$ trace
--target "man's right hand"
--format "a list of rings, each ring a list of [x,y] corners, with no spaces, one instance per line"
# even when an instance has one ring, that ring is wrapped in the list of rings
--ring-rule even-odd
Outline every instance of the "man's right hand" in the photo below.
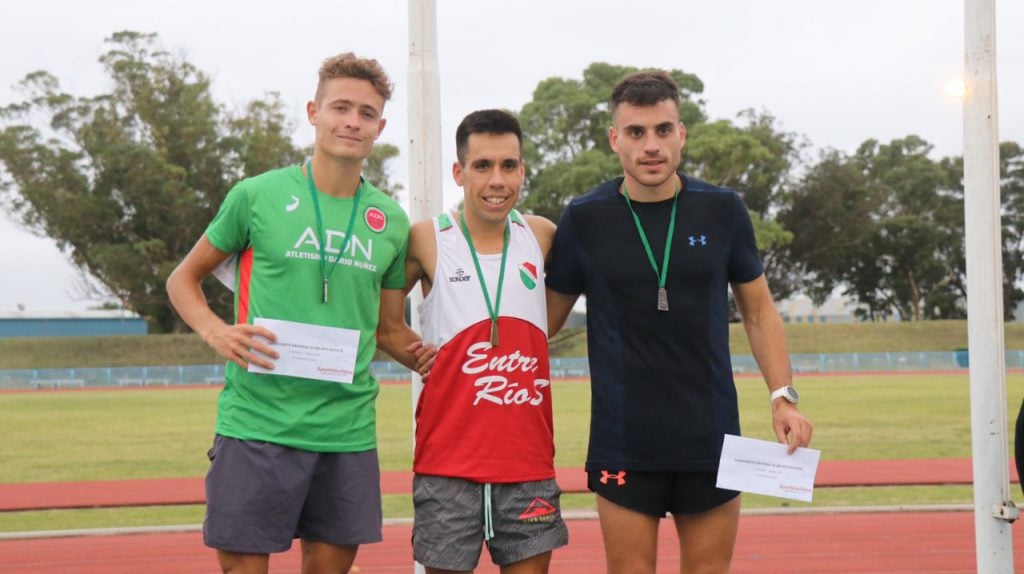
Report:
[[[247,370],[249,362],[271,371],[275,365],[264,356],[277,359],[279,354],[263,341],[276,342],[276,336],[269,330],[263,327],[247,324],[240,324],[232,325],[222,324],[203,334],[203,340],[221,356]],[[260,355],[252,351],[257,351]]]
[[[422,340],[418,340],[406,347],[406,351],[413,354],[416,358],[416,367],[415,371],[419,374],[424,382],[425,382],[434,363],[437,353],[437,349],[432,345],[426,345],[422,343]]]

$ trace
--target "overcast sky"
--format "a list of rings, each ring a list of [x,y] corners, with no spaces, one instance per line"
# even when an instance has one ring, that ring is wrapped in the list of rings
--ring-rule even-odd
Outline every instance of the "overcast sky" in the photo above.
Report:
[[[539,81],[552,76],[579,78],[587,64],[597,61],[641,67],[679,68],[703,79],[707,112],[713,119],[731,118],[745,108],[766,109],[779,119],[784,129],[804,135],[815,149],[830,147],[851,152],[865,139],[889,140],[914,133],[935,145],[935,157],[962,154],[962,102],[946,93],[963,70],[963,0],[649,0],[645,2],[590,0],[437,0],[445,172],[454,160],[454,128],[466,113],[484,107],[522,108]],[[402,0],[308,1],[298,4],[260,0],[240,1],[35,0],[4,5],[0,41],[0,106],[20,99],[13,86],[28,73],[42,69],[55,74],[68,92],[88,96],[109,88],[97,58],[106,50],[103,40],[115,31],[157,32],[166,48],[186,54],[190,61],[212,76],[217,99],[236,108],[270,91],[279,92],[296,120],[295,142],[306,145],[313,139],[303,110],[315,87],[317,67],[324,57],[347,50],[377,58],[391,74],[397,92],[385,111],[389,123],[380,140],[398,145],[403,154],[392,167],[398,182],[407,179],[407,6]],[[97,303],[80,298],[77,273],[51,241],[33,236],[0,216],[0,312],[15,310],[19,303],[32,311],[85,309]],[[1001,140],[1024,141],[1024,1],[998,2],[997,47]],[[460,190],[446,180],[446,203],[456,201]]]

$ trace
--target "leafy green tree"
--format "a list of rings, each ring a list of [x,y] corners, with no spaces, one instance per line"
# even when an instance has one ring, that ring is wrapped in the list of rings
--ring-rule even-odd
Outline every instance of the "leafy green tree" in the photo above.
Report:
[[[400,183],[391,181],[391,175],[389,164],[392,160],[397,158],[400,152],[396,145],[377,142],[374,147],[372,154],[364,161],[362,171],[363,176],[376,187],[394,199],[404,188]]]
[[[916,320],[931,318],[958,318],[964,316],[963,283],[964,257],[962,236],[964,229],[962,196],[956,182],[941,164],[929,158],[933,146],[915,136],[909,136],[884,146],[868,141],[858,150],[858,159],[866,168],[869,176],[884,192],[878,234],[875,239],[875,263],[885,271],[881,287],[890,294],[887,303],[905,319]]]
[[[1024,148],[1014,142],[1003,142],[1000,147],[1002,246],[1004,314],[1006,319],[1012,319],[1017,304],[1024,300],[1024,291],[1020,286],[1024,278]]]
[[[542,215],[557,223],[564,208],[572,198],[621,173],[621,166],[616,155],[591,148],[579,154],[575,160],[556,163],[537,171],[529,177],[523,191],[524,199],[522,203],[524,209],[535,214]]]
[[[248,103],[243,114],[227,118],[228,130],[222,134],[224,144],[229,151],[224,159],[241,177],[257,174],[302,160],[311,154],[311,149],[297,150],[290,137],[295,128],[295,122],[285,115],[286,106],[277,92],[271,92],[263,99],[254,100]]]
[[[756,245],[758,249],[762,252],[774,246],[784,246],[790,244],[793,240],[794,234],[790,231],[786,230],[778,221],[772,220],[765,220],[757,213],[751,210],[748,210],[754,228]]]
[[[688,130],[687,144],[684,153],[684,170],[704,180],[740,191],[748,208],[763,218],[767,217],[780,203],[783,190],[789,181],[791,171],[800,161],[800,153],[808,144],[795,134],[781,130],[775,117],[766,111],[758,113],[748,108],[738,114],[739,123],[721,120],[696,125]]]
[[[928,158],[933,146],[913,135],[882,145],[873,139],[863,143],[852,157],[828,151],[818,164],[811,167],[791,194],[789,205],[780,215],[780,222],[795,233],[790,250],[792,260],[800,262],[807,274],[807,291],[819,303],[838,287],[865,307],[865,317],[876,319],[898,314],[903,320],[963,317],[963,207],[954,177],[942,163]]]
[[[1008,141],[1000,144],[1001,249],[1003,272],[1003,297],[1004,317],[1007,321],[1013,319],[1016,307],[1024,298],[1024,292],[1021,288],[1021,284],[1024,279],[1024,149],[1017,143]],[[943,163],[947,170],[958,179],[962,193],[963,157],[944,158]]]
[[[849,157],[835,150],[822,152],[818,162],[810,166],[788,195],[786,207],[779,213],[779,220],[784,227],[793,230],[793,239],[787,249],[786,261],[802,279],[801,288],[818,304],[824,302],[836,287],[847,279],[847,272],[857,252],[863,248],[874,231],[870,225],[878,204],[877,189],[869,185],[866,175]]]
[[[119,31],[106,40],[111,48],[99,59],[113,83],[110,92],[86,98],[63,92],[56,78],[43,71],[30,74],[19,84],[27,99],[0,109],[0,192],[13,213],[27,227],[55,239],[80,269],[94,277],[128,308],[142,314],[156,331],[180,331],[186,328],[169,307],[163,287],[166,277],[201,234],[235,181],[270,168],[300,162],[304,154],[293,146],[289,137],[294,128],[276,94],[250,103],[239,115],[232,115],[212,98],[209,78],[187,61],[163,50],[154,35]],[[213,307],[222,314],[229,314],[230,298],[224,290],[211,290]]]

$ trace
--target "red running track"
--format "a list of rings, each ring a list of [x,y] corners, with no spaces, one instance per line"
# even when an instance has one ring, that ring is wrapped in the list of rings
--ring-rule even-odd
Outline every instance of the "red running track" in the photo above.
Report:
[[[973,512],[936,512],[919,513],[747,515],[742,518],[733,566],[733,573],[830,574],[975,573]],[[202,546],[200,533],[180,533],[0,541],[0,574],[54,573],[73,574],[119,574],[123,573],[180,574],[216,572],[214,553]],[[598,521],[594,520],[571,520],[569,546],[554,552],[551,574],[588,574],[605,571]],[[363,546],[356,561],[359,574],[411,572],[410,525],[385,526],[385,543]],[[660,533],[658,574],[678,573],[678,549],[671,526],[664,520]],[[271,571],[277,573],[299,573],[299,554],[297,544],[290,552],[272,557]],[[497,573],[485,555],[477,572],[481,574]],[[1024,543],[1019,536],[1013,541],[1016,556],[1024,552]]]

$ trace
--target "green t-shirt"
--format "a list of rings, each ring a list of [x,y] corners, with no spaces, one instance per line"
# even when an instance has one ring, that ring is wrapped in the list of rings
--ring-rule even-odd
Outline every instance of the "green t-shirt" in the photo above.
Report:
[[[408,217],[398,204],[367,182],[364,186],[356,209],[353,236],[336,264],[328,263],[330,295],[326,304],[322,302],[322,279],[319,261],[321,239],[325,234],[328,259],[339,255],[355,199],[336,198],[317,191],[324,229],[321,234],[307,181],[299,165],[271,171],[240,182],[232,189],[205,233],[212,246],[227,253],[241,253],[235,293],[235,322],[252,324],[256,317],[359,330],[360,337],[354,377],[351,385],[279,375],[250,373],[228,362],[225,386],[219,397],[216,433],[235,438],[264,441],[304,450],[322,452],[358,452],[376,448],[375,401],[379,388],[368,369],[376,348],[375,333],[379,321],[380,289],[405,289],[404,267],[409,231]]]

